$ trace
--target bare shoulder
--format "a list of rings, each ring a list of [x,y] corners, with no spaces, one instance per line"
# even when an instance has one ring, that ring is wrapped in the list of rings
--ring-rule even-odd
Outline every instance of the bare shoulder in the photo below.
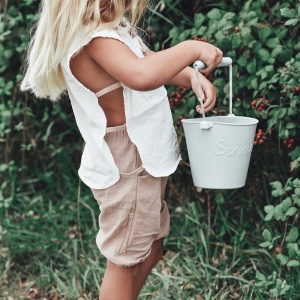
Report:
[[[132,52],[127,45],[123,42],[117,39],[109,37],[95,37],[85,46],[87,54],[92,58],[96,60],[102,59],[101,58],[101,56],[106,58],[106,59],[112,56],[112,54],[116,54],[121,55],[125,52],[125,54],[128,53],[132,53]]]
[[[123,42],[117,39],[109,37],[96,37],[91,40],[90,43],[85,46],[85,50],[88,57],[106,72],[118,81],[123,83],[128,86],[135,89],[137,88],[134,83],[136,77],[140,78],[140,75],[136,76],[135,75],[140,67],[141,61],[133,51]],[[128,76],[129,73],[132,76]]]

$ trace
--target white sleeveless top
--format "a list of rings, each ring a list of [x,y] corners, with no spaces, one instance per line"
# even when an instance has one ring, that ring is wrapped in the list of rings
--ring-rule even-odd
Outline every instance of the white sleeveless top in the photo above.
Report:
[[[82,85],[73,75],[70,69],[70,59],[76,52],[96,37],[106,37],[116,39],[124,43],[140,58],[144,57],[140,44],[137,39],[132,37],[124,28],[119,26],[117,29],[102,29],[96,30],[86,36],[82,40],[83,32],[78,38],[71,47],[68,55],[62,62],[62,70],[67,83],[69,97],[71,102],[77,125],[85,142],[84,150],[82,155],[81,164],[78,172],[81,179],[88,187],[95,189],[102,189],[110,187],[118,181],[120,177],[118,168],[115,163],[110,150],[103,138],[105,134],[107,121],[104,112],[98,103],[98,99],[94,92]],[[181,158],[178,145],[176,133],[174,129],[173,122],[168,99],[166,89],[162,87],[149,91],[144,92],[133,90],[122,83],[125,108],[126,124],[128,134],[132,142],[136,145],[144,167],[152,176],[157,177],[167,176],[175,171]]]

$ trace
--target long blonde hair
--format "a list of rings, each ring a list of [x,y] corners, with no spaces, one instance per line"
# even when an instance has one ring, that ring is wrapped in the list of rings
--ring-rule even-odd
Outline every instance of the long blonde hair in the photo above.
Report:
[[[125,16],[129,18],[131,26],[135,27],[139,20],[147,5],[148,0],[41,0],[39,10],[40,16],[38,21],[33,28],[35,32],[30,43],[25,63],[27,68],[24,79],[21,84],[21,90],[28,90],[32,92],[39,98],[49,98],[54,101],[58,101],[60,97],[66,90],[67,86],[62,72],[61,63],[62,59],[66,56],[72,43],[77,34],[83,26],[89,24],[92,32],[98,27],[113,28],[117,27]]]

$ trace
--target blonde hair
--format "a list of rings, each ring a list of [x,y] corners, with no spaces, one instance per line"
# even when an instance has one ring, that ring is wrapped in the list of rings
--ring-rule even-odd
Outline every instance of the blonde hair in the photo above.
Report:
[[[147,5],[148,0],[42,0],[39,7],[40,16],[38,21],[33,28],[35,32],[30,43],[25,63],[27,68],[24,79],[21,84],[21,91],[29,90],[35,94],[38,98],[49,98],[56,102],[66,90],[67,86],[62,71],[61,64],[61,60],[68,54],[69,48],[77,34],[84,25],[90,25],[90,30],[92,31],[99,27],[112,28],[118,27],[125,15],[130,22],[131,26],[135,27],[139,20]]]

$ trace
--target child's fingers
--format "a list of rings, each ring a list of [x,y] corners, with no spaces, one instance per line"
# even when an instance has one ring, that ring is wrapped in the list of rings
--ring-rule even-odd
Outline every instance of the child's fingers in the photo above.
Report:
[[[214,108],[214,104],[210,104],[208,107],[204,107],[204,111],[205,113],[210,111]],[[202,110],[201,105],[197,105],[196,108],[197,112],[202,113]]]
[[[209,87],[204,88],[203,93],[204,93],[205,101],[204,108],[207,108],[211,106],[212,104],[214,107],[216,100],[216,92],[215,88],[211,85],[207,86]]]
[[[203,103],[204,112],[207,112],[214,108],[214,107],[216,103],[216,98],[215,89],[209,89],[209,88],[204,91],[203,92],[205,97]],[[197,112],[202,113],[201,105],[197,105],[196,108]],[[199,100],[200,102],[200,97]]]
[[[211,105],[205,108],[204,107],[204,112],[206,113],[210,111],[214,108],[214,104],[211,104]],[[202,114],[202,110],[201,105],[197,105],[196,107],[196,111],[201,114]]]

